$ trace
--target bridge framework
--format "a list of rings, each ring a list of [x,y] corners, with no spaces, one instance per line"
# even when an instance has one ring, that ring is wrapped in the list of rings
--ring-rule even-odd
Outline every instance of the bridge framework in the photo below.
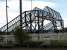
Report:
[[[49,31],[56,32],[58,30],[58,27],[60,27],[60,30],[62,30],[63,31],[64,28],[64,22],[63,22],[63,19],[61,18],[61,15],[57,15],[57,14],[59,14],[58,12],[54,14],[54,12],[57,12],[51,9],[52,10],[52,13],[51,12],[48,12],[41,9],[36,8],[32,10],[26,11],[22,13],[22,17],[20,17],[20,15],[13,19],[13,20],[8,23],[8,32],[14,32],[14,31],[16,27],[21,27],[22,28],[22,30],[28,31],[27,32],[33,32],[33,33],[42,33],[42,32],[45,32],[48,31],[49,32]],[[0,28],[0,29],[2,32],[6,32],[7,31],[7,28],[6,29],[7,25],[4,26]],[[49,21],[49,23],[46,22],[44,22],[46,20]],[[20,23],[23,23],[20,25]],[[46,26],[45,23],[47,23]],[[22,22],[20,20],[22,20]],[[58,24],[60,24],[58,25]],[[55,16],[56,15],[56,16]],[[22,26],[22,27],[21,27]]]

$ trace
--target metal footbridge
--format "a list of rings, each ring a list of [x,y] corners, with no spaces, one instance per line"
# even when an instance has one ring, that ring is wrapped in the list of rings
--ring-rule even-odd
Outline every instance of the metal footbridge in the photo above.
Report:
[[[51,9],[53,13],[47,11],[40,9],[36,7],[32,10],[22,12],[22,26],[20,26],[20,21],[21,23],[20,19],[20,15],[19,15],[11,21],[8,23],[8,29],[7,28],[7,24],[0,28],[0,31],[5,32],[7,32],[7,29],[9,33],[10,32],[14,32],[17,27],[20,27],[18,28],[22,27],[22,30],[24,30],[28,32],[36,32],[34,33],[40,32],[44,32],[48,30],[49,31],[53,30],[52,31],[58,30],[58,27],[61,29],[65,28],[64,27],[63,21],[61,17],[62,16],[58,16],[57,13],[54,13],[56,11],[54,11]],[[46,20],[50,22],[45,22]],[[55,15],[56,15],[56,16],[55,17]],[[48,24],[45,24],[46,23]]]

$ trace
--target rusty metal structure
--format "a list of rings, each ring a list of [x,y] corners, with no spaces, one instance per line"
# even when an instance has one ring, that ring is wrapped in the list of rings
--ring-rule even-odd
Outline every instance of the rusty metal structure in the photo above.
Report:
[[[20,15],[17,16],[16,18],[15,18],[11,21],[8,23],[8,32],[14,32],[16,27],[19,27],[20,28],[21,27],[22,28],[22,30],[25,30],[26,32],[32,32],[32,33],[42,33],[47,31],[47,32],[56,32],[57,30],[59,30],[59,29],[63,31],[63,28],[64,28],[64,23],[63,20],[61,16],[60,13],[50,8],[50,7],[47,6],[44,9],[41,9],[36,7],[33,10],[26,11],[22,13],[22,17],[20,18]],[[2,31],[2,32],[7,32],[7,24],[0,28],[0,31]],[[22,24],[20,25],[20,20],[22,20]],[[46,22],[45,21],[46,21]],[[22,27],[21,26],[22,26]]]

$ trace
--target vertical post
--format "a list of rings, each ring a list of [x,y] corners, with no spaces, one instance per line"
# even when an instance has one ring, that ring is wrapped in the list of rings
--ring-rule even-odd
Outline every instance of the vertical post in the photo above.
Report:
[[[38,19],[38,41],[40,38],[39,34],[40,30],[39,19],[39,10],[37,11],[38,13],[38,17],[37,15]]]
[[[26,31],[28,30],[27,25],[26,14],[26,10],[25,12],[25,17],[24,15],[25,19],[25,26],[26,28],[25,27]]]
[[[8,33],[8,9],[7,8],[8,8],[7,4],[7,0],[6,0],[6,16],[7,28],[7,35]],[[6,41],[6,46],[7,44],[7,39]],[[6,36],[6,38],[7,38],[7,37]]]
[[[30,33],[32,29],[32,25],[31,16],[31,12],[30,15]]]
[[[20,29],[22,32],[22,0],[20,0]]]
[[[6,15],[7,27],[7,34],[8,32],[8,12],[7,8],[8,8],[7,4],[7,0],[6,1]]]
[[[42,29],[41,27],[43,33],[43,11],[42,13]]]
[[[55,18],[54,20],[53,18],[52,23],[54,27],[54,32],[57,32],[57,28]]]
[[[40,29],[39,22],[39,9],[38,11],[38,34]]]
[[[62,30],[63,33],[64,31],[64,23],[62,19],[60,22]]]

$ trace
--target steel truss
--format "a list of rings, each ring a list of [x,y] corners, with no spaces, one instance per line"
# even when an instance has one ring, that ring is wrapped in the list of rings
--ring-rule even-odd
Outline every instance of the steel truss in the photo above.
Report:
[[[56,32],[58,30],[58,27],[60,27],[62,31],[64,27],[64,23],[61,17],[61,16],[56,16],[55,18],[51,13],[43,10],[30,10],[30,11],[26,11],[22,13],[22,19],[20,19],[20,15],[13,19],[12,21],[9,22],[8,24],[8,32],[14,32],[14,31],[16,27],[22,27],[22,30],[28,31],[27,32],[33,32],[33,33],[42,33],[47,31],[49,32],[49,31]],[[4,26],[0,28],[0,31],[5,32],[7,31],[7,24]],[[44,22],[46,19],[47,21],[51,21],[48,24],[44,25],[46,23]],[[20,25],[20,20],[22,20],[22,25]],[[59,23],[61,24],[58,26]],[[58,22],[60,22],[58,23]]]

